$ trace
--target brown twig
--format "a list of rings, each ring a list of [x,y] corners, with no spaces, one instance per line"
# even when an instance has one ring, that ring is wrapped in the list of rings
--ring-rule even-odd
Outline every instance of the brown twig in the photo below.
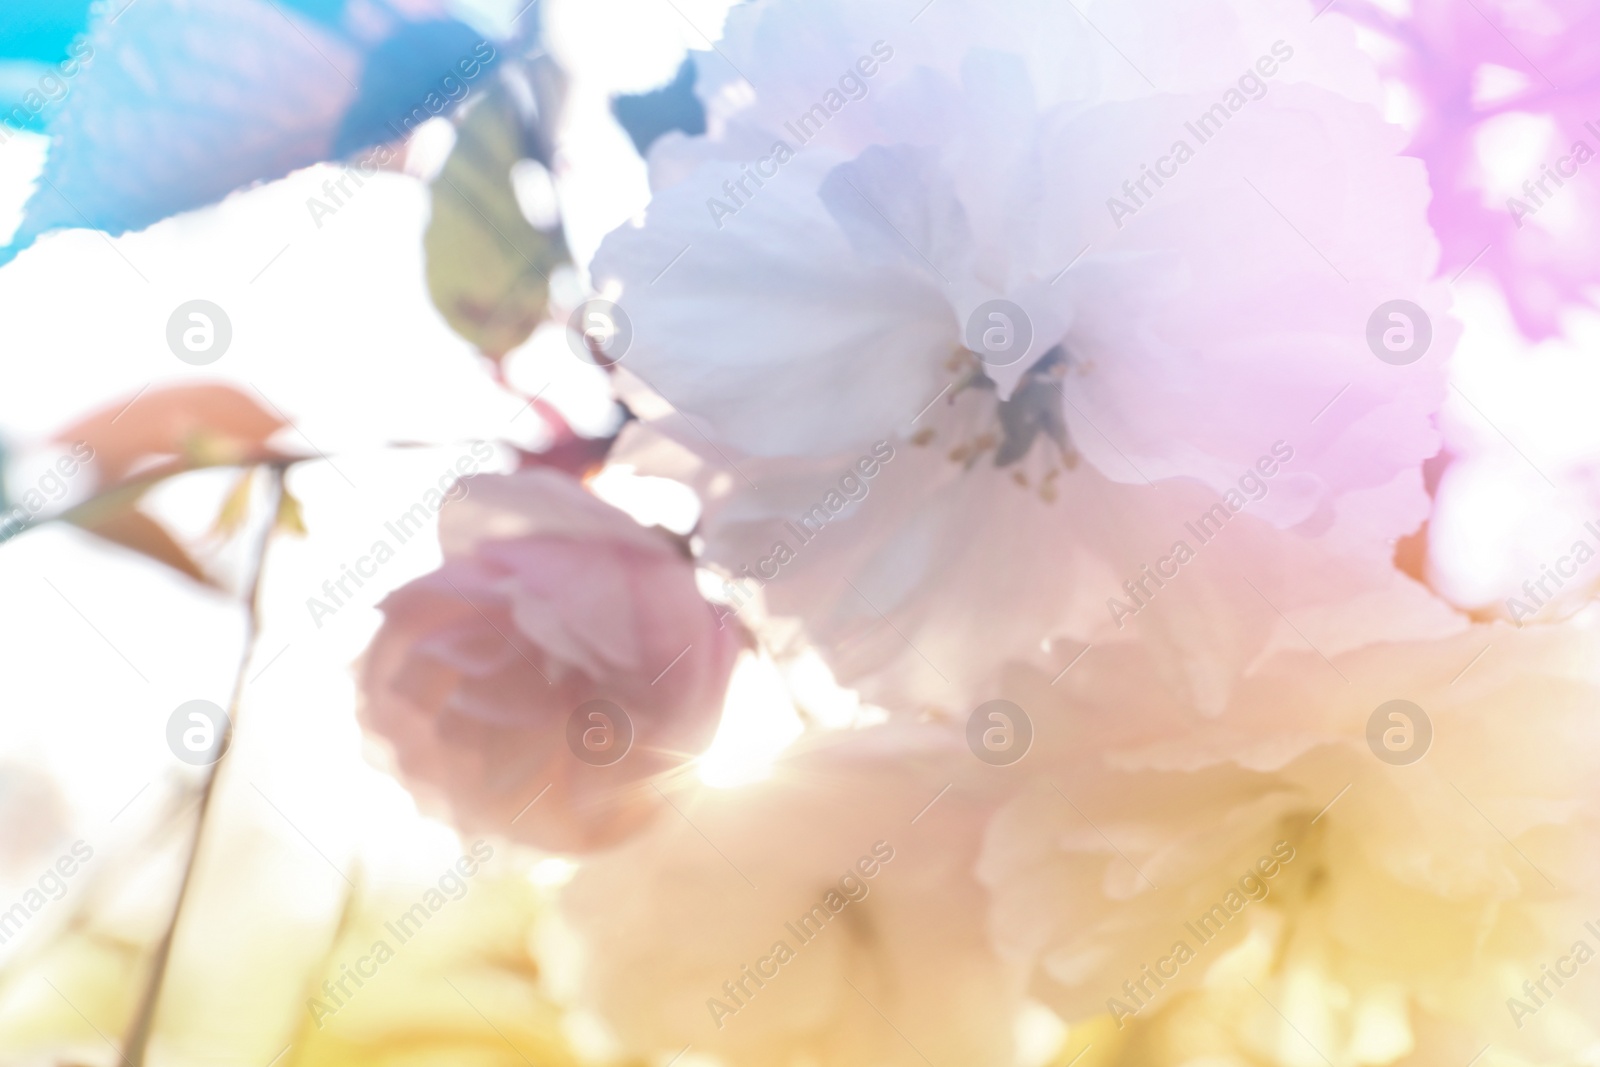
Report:
[[[143,1067],[168,967],[174,937],[188,897],[219,774],[228,755],[238,719],[249,665],[254,655],[260,628],[261,588],[266,556],[284,494],[284,473],[281,466],[267,465],[270,497],[267,516],[254,558],[254,569],[246,589],[246,624],[244,645],[228,710],[229,724],[221,739],[222,753],[207,770],[201,789],[199,805],[183,874],[170,918],[156,947],[148,978],[132,1023],[125,1038],[123,1061],[126,1067]]]

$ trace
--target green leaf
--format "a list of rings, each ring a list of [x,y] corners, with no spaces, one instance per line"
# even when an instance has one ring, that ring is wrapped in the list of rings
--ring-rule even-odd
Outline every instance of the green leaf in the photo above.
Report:
[[[434,303],[455,331],[496,361],[523,342],[547,314],[549,272],[569,259],[561,232],[540,232],[525,219],[510,181],[513,164],[533,154],[539,134],[503,81],[497,81],[466,112],[459,124],[454,149],[432,189],[432,217],[425,236],[428,284]]]

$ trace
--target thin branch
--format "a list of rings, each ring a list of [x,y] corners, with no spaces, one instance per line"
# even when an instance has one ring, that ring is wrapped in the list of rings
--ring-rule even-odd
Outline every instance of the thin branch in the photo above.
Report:
[[[254,568],[245,592],[246,614],[245,639],[228,708],[229,724],[221,739],[222,750],[217,760],[208,768],[201,788],[199,804],[184,870],[170,918],[155,951],[148,978],[140,998],[139,1005],[124,1042],[126,1067],[144,1067],[158,1005],[168,970],[172,945],[189,893],[219,774],[232,747],[231,742],[238,720],[249,665],[254,655],[260,629],[262,580],[266,556],[284,494],[284,471],[273,465],[269,479],[269,506],[254,558]]]

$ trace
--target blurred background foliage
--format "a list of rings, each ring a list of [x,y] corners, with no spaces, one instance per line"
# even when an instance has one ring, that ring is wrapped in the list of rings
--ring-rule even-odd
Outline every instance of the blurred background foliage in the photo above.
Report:
[[[263,731],[246,726],[215,769],[178,767],[139,791],[103,828],[61,906],[42,907],[0,951],[0,1064],[145,1064],[147,1028],[149,1062],[283,1067],[577,1064],[565,1019],[534,954],[549,891],[529,878],[530,857],[503,852],[401,946],[387,930],[438,878],[426,866],[454,848],[434,824],[405,869],[363,870],[359,860],[330,860],[301,829],[303,795],[279,808],[258,733],[306,728],[282,707],[262,707]],[[116,235],[324,160],[366,172],[404,167],[416,109],[451,127],[448,153],[427,184],[431,210],[420,244],[428,294],[450,327],[494,365],[548,318],[551,274],[570,262],[553,179],[552,132],[564,100],[565,76],[539,45],[538,11],[515,18],[510,39],[491,39],[432,4],[358,0],[234,0],[190,6],[171,0],[34,0],[0,9],[0,112],[10,129],[39,131],[51,138],[45,169],[8,256],[50,229],[88,224]],[[92,491],[66,511],[48,515],[153,562],[240,610],[252,597],[240,563],[265,536],[305,535],[308,523],[292,491],[266,500],[264,484],[317,453],[273,446],[289,423],[267,398],[224,383],[143,389],[62,429],[57,440],[92,446]],[[0,911],[19,897],[58,856],[70,822],[46,777],[0,767],[0,812],[13,827],[0,856]],[[152,493],[205,472],[228,478],[200,539],[176,537],[147,513]],[[396,950],[331,1017],[315,1001],[382,937]],[[37,107],[40,81],[87,41],[96,49],[59,94]],[[340,86],[329,107],[285,109],[293,84]],[[323,783],[306,791],[315,797],[386,785]],[[487,44],[493,57],[465,75],[462,60]],[[214,162],[165,173],[159,159]],[[447,77],[467,84],[464,93],[440,92]],[[641,122],[665,129],[645,106]]]

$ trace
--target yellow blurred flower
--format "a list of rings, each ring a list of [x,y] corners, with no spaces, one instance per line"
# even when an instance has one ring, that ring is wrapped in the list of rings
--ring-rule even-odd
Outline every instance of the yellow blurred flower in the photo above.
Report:
[[[1592,983],[1540,981],[1554,960],[1572,972],[1575,941],[1600,946],[1584,922],[1600,919],[1600,859],[1591,847],[1600,824],[1599,642],[1589,630],[1480,626],[1445,640],[1373,646],[1324,659],[1315,652],[1280,653],[1260,665],[1217,718],[1200,718],[1161,690],[1138,648],[1096,649],[1062,687],[1020,677],[1011,695],[1041,724],[1032,781],[997,815],[986,840],[980,874],[994,895],[994,931],[1007,956],[1037,964],[1033,992],[1073,1023],[1105,1033],[1099,1054],[1116,1064],[1464,1064],[1489,1045],[1483,1063],[1568,1064],[1597,1047]],[[1510,1006],[1527,996],[1530,981],[1540,1004],[1535,1016]]]

